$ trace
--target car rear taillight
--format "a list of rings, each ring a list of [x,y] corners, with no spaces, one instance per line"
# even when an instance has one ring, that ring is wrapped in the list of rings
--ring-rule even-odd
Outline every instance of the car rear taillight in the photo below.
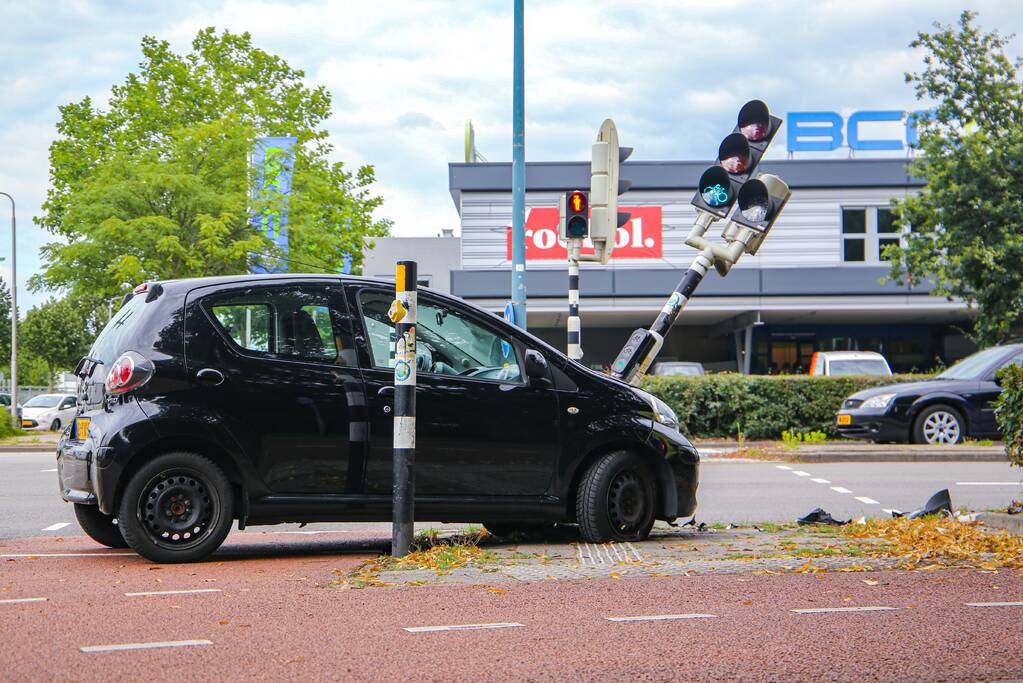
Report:
[[[107,394],[120,394],[142,386],[152,377],[154,370],[153,363],[136,352],[127,352],[117,358],[107,375],[105,383]]]

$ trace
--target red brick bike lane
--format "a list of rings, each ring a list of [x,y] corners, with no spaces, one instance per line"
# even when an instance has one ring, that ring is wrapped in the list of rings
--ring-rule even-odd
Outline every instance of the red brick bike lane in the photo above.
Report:
[[[5,645],[0,680],[359,680],[963,680],[997,680],[1023,677],[1023,605],[971,607],[965,603],[1023,602],[1023,575],[1010,569],[992,573],[970,570],[764,575],[728,575],[531,582],[488,586],[382,587],[342,590],[329,587],[339,571],[353,570],[387,540],[367,535],[232,534],[226,547],[209,562],[186,565],[153,565],[125,551],[104,551],[84,537],[22,539],[0,543],[0,629]],[[188,643],[165,648],[82,652],[86,648],[157,643]],[[404,629],[494,624],[502,628],[410,631]],[[796,613],[791,610],[884,607],[891,610]],[[661,617],[654,621],[608,621],[624,617]],[[44,597],[39,602],[4,602]]]

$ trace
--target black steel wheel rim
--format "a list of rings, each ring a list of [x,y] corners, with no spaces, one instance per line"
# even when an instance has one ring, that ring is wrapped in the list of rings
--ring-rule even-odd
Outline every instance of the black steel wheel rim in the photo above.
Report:
[[[648,500],[646,492],[639,474],[632,470],[624,470],[616,475],[612,481],[608,493],[608,511],[611,524],[616,531],[623,534],[631,534],[639,531],[646,521]]]
[[[201,474],[188,468],[174,468],[162,472],[153,477],[142,490],[138,510],[139,520],[152,542],[161,547],[173,550],[186,550],[202,543],[216,527],[221,515],[221,501],[216,491]]]

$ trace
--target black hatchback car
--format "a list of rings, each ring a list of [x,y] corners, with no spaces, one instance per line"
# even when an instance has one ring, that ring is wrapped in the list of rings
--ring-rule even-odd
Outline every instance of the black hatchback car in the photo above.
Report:
[[[931,444],[956,444],[966,437],[997,438],[1001,435],[995,420],[993,403],[1001,391],[996,375],[997,371],[1010,364],[1023,364],[1023,342],[982,350],[960,361],[940,374],[925,381],[887,385],[857,392],[844,401],[836,417],[836,428],[841,436],[879,441],[908,441]]]
[[[107,325],[77,369],[81,411],[58,445],[58,470],[62,497],[73,504],[83,531],[104,545],[131,548],[155,562],[201,560],[220,546],[232,526],[331,521],[387,521],[391,517],[393,361],[389,309],[394,284],[356,277],[259,275],[140,284]],[[585,368],[530,334],[456,298],[421,289],[418,303],[416,518],[449,522],[482,522],[495,533],[574,522],[588,541],[634,540],[646,537],[655,519],[672,520],[695,511],[699,457],[668,406],[645,392]]]

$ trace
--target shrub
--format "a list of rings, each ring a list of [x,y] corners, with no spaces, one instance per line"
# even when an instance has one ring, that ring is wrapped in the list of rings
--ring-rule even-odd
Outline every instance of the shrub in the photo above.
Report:
[[[1023,467],[1023,367],[1015,364],[1004,368],[998,372],[998,378],[1003,390],[995,404],[996,418],[1004,437],[1008,457],[1014,465]]]
[[[867,388],[920,379],[921,375],[881,377],[839,377],[795,375],[776,376],[725,373],[693,377],[671,376],[646,376],[640,386],[667,403],[679,416],[681,432],[691,437],[721,437],[735,435],[739,424],[745,438],[779,439],[784,431],[795,433],[822,432],[830,438],[836,436],[835,415],[843,400],[853,393]]]

